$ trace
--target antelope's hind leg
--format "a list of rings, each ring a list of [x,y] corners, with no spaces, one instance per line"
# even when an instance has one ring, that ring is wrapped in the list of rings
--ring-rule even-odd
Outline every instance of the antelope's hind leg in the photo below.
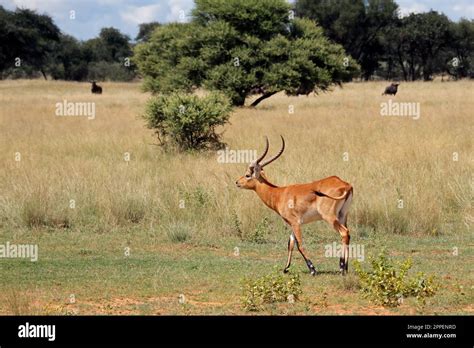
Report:
[[[349,244],[350,242],[350,235],[347,223],[348,212],[352,199],[353,191],[351,189],[339,212],[336,221],[340,224],[336,224],[333,217],[332,221],[327,221],[340,233],[342,241],[342,247],[343,253],[340,258],[339,262],[341,274],[348,273]]]
[[[341,223],[335,216],[323,217],[323,219],[329,224],[340,234],[341,238],[342,253],[339,260],[339,265],[340,271],[342,275],[346,274],[348,271],[349,248],[350,238],[350,234],[348,228]]]
[[[345,275],[348,271],[349,248],[350,240],[350,235],[349,231],[347,227],[343,225],[336,219],[333,224],[334,228],[338,231],[341,237],[342,245],[342,254],[340,258],[340,270],[342,275]]]

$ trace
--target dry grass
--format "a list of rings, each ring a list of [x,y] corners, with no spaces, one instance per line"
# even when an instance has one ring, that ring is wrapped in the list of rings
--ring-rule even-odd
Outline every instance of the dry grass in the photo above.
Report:
[[[252,228],[265,215],[265,208],[251,193],[235,190],[233,182],[244,172],[245,164],[219,164],[216,153],[201,155],[163,153],[156,145],[151,132],[138,117],[148,96],[140,92],[138,84],[107,83],[101,96],[90,95],[88,84],[38,81],[3,81],[0,85],[2,106],[0,118],[2,133],[0,159],[3,169],[0,173],[0,208],[3,226],[39,226],[64,227],[93,225],[110,226],[134,223],[173,222],[177,215],[206,235],[228,233],[228,229],[211,227],[208,221],[215,221],[220,226],[231,226],[234,210],[246,229]],[[474,101],[469,95],[474,83],[465,81],[456,83],[407,83],[401,85],[396,101],[420,102],[422,115],[418,121],[405,117],[380,117],[380,103],[389,99],[380,95],[385,83],[353,83],[317,97],[289,97],[278,95],[264,102],[255,110],[244,108],[236,110],[223,138],[231,149],[262,149],[264,135],[269,135],[273,152],[279,148],[279,133],[287,139],[287,150],[280,160],[267,169],[267,175],[278,185],[309,181],[336,174],[355,186],[355,197],[350,223],[364,230],[408,234],[435,234],[448,232],[453,223],[464,228],[472,221],[472,112]],[[55,104],[64,100],[85,102],[95,101],[97,118],[88,121],[86,117],[55,117]],[[205,192],[206,217],[201,216],[202,208],[190,203],[194,189]],[[404,209],[397,208],[398,199],[403,199]],[[123,160],[126,152],[131,154],[130,163]],[[16,152],[21,153],[21,162],[14,161]],[[179,209],[180,198],[185,201],[185,209]],[[459,153],[459,161],[453,161],[453,152]],[[344,152],[348,154],[349,161],[343,161]],[[75,209],[68,207],[75,200]],[[291,104],[294,114],[288,113]]]

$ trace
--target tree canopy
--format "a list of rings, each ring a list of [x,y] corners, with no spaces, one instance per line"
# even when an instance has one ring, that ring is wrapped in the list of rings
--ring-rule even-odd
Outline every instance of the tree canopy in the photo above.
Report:
[[[229,96],[234,105],[244,105],[246,98],[253,94],[263,94],[252,105],[258,104],[262,100],[280,91],[284,91],[290,95],[308,94],[313,91],[327,90],[331,85],[350,80],[358,72],[358,65],[344,50],[340,45],[333,43],[324,36],[322,29],[311,20],[294,18],[289,4],[283,0],[266,0],[255,2],[240,0],[196,0],[196,6],[192,13],[191,23],[174,23],[157,27],[149,41],[136,46],[134,60],[145,79],[145,89],[157,93],[167,93],[177,90],[189,91],[202,86],[211,90],[220,90]]]
[[[137,42],[141,42],[148,41],[155,28],[161,25],[159,22],[153,21],[155,22],[144,23],[140,24],[139,27],[139,31],[135,39]]]

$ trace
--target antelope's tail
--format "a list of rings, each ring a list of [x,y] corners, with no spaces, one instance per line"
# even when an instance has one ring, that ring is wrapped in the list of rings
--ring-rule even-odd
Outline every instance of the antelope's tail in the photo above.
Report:
[[[314,191],[317,196],[323,197],[327,197],[335,200],[339,200],[344,199],[347,195],[350,190],[351,192],[351,188],[349,189],[348,189],[341,195],[336,197],[323,193],[319,191]]]

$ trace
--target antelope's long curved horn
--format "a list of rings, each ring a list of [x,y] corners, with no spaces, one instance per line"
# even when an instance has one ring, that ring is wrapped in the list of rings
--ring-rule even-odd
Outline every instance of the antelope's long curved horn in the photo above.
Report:
[[[259,164],[260,161],[264,159],[264,158],[267,154],[269,149],[269,144],[268,137],[265,136],[266,144],[266,145],[265,149],[263,153],[255,162],[255,163]]]
[[[266,161],[262,164],[261,165],[262,168],[271,163],[277,159],[281,156],[285,149],[285,141],[283,137],[283,136],[280,135],[282,142],[282,146],[280,151],[274,156],[268,160]]]

